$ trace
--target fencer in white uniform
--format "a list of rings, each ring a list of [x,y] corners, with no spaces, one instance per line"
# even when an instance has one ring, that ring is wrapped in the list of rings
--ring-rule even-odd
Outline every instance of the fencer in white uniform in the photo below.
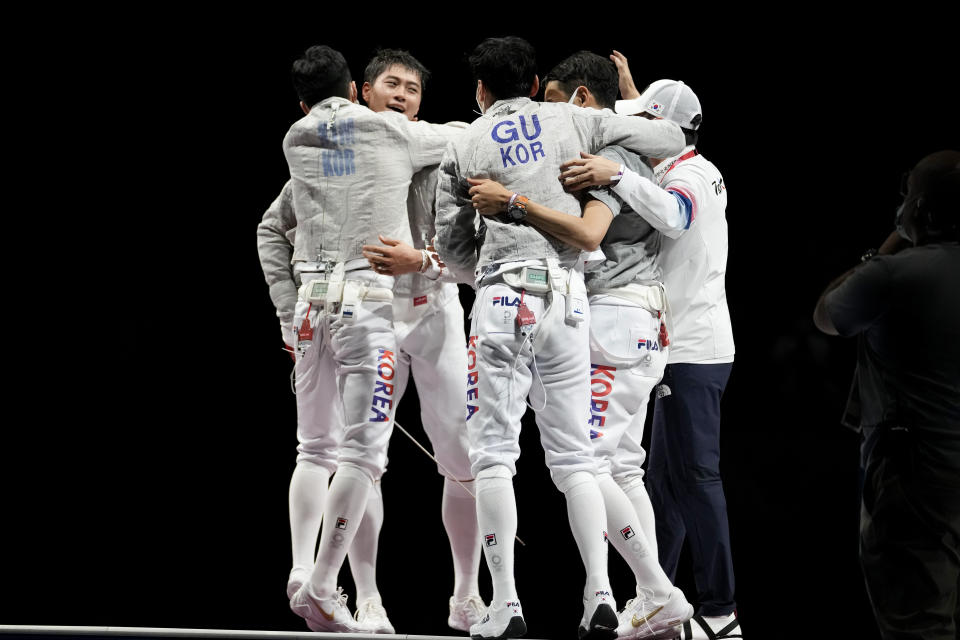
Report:
[[[437,167],[428,167],[414,175],[408,196],[407,205],[415,261],[419,263],[418,273],[401,274],[373,260],[372,264],[382,273],[397,275],[394,287],[394,325],[398,346],[398,400],[411,373],[420,396],[421,421],[444,479],[441,515],[450,543],[454,566],[454,592],[449,601],[448,626],[464,632],[480,618],[485,608],[479,596],[478,579],[480,552],[473,481],[468,455],[463,403],[466,392],[463,312],[456,284],[445,278],[442,270],[431,258],[427,249],[434,234],[434,207],[437,179]],[[367,66],[362,94],[365,101],[375,111],[390,109],[401,111],[411,119],[417,115],[427,70],[412,56],[404,51],[386,50],[379,52]],[[383,246],[366,245],[363,254],[369,258],[378,255]],[[452,126],[466,127],[466,123],[448,123]],[[421,92],[410,91],[417,83]]]
[[[328,47],[313,47],[294,65],[293,76],[306,116],[292,126],[283,143],[292,182],[292,202],[296,217],[293,264],[302,283],[293,319],[299,432],[314,435],[301,449],[309,449],[316,466],[337,471],[326,495],[319,549],[311,577],[291,596],[291,610],[305,618],[311,630],[367,631],[371,628],[352,619],[344,596],[336,587],[336,577],[361,519],[370,490],[383,472],[395,405],[398,364],[396,340],[393,330],[393,277],[375,273],[361,254],[362,245],[376,240],[378,234],[410,240],[406,201],[412,175],[438,161],[448,140],[460,133],[457,128],[412,121],[394,112],[375,113],[356,104],[356,90],[343,57]],[[340,405],[344,433],[339,444],[336,437],[336,412],[330,405]],[[336,399],[329,403],[330,379],[336,379]]]
[[[394,326],[399,347],[395,398],[402,398],[411,367],[424,393],[420,417],[444,481],[441,515],[450,543],[454,567],[454,594],[450,597],[448,625],[464,632],[481,617],[485,608],[479,597],[478,576],[480,550],[463,414],[466,359],[463,335],[463,313],[455,284],[415,275],[397,277],[394,287]],[[342,411],[336,399],[336,381],[331,377],[324,395],[318,395],[318,405],[329,407],[328,419],[333,428],[318,421],[302,424],[298,432],[298,457],[291,481],[289,501],[293,559],[293,566],[288,583],[289,598],[310,575],[324,505],[317,498],[325,495],[331,470],[314,462],[317,446],[328,429],[337,438],[343,425]],[[262,265],[278,315],[284,344],[293,350],[293,317],[298,285],[291,263],[297,221],[291,204],[292,186],[289,181],[265,213],[258,229],[258,247]],[[357,618],[379,632],[394,633],[376,584],[377,541],[384,516],[379,480],[368,498],[367,507],[347,556],[357,590]],[[415,237],[432,237],[432,204],[435,196],[436,170],[429,167],[413,176],[408,204]],[[431,206],[428,220],[423,205]]]
[[[478,520],[495,593],[485,618],[471,629],[472,637],[499,638],[522,636],[526,629],[513,575],[513,541],[518,523],[512,481],[518,456],[520,423],[528,396],[535,411],[551,479],[566,496],[571,528],[587,573],[579,637],[614,638],[617,619],[606,570],[605,511],[596,478],[597,466],[586,429],[590,396],[587,322],[590,316],[581,272],[577,267],[579,251],[523,223],[525,197],[577,217],[581,208],[575,197],[564,193],[557,179],[561,162],[582,149],[594,150],[619,142],[650,154],[682,147],[682,135],[676,126],[647,127],[604,112],[530,101],[538,89],[533,48],[520,38],[489,38],[475,49],[469,60],[477,83],[477,100],[483,114],[447,152],[442,163],[437,206],[437,249],[442,260],[458,277],[477,286],[468,351],[467,425],[471,460],[476,477]],[[485,219],[482,240],[475,236],[476,213],[468,193],[468,178],[493,178],[521,196],[512,200],[506,217]]]
[[[597,479],[605,503],[610,540],[632,569],[637,582],[637,597],[630,600],[620,616],[619,637],[654,638],[677,633],[694,612],[681,591],[673,586],[658,563],[654,545],[647,540],[655,532],[652,508],[642,481],[644,454],[641,444],[648,396],[663,374],[668,347],[665,326],[666,301],[658,261],[662,232],[678,233],[687,222],[680,216],[659,217],[637,213],[604,187],[590,191],[582,219],[547,208],[532,200],[527,203],[527,222],[580,250],[603,253],[585,271],[590,310],[591,401],[589,421],[582,427],[589,432],[599,466]],[[617,96],[617,70],[611,61],[588,52],[578,52],[558,64],[547,77],[544,98],[550,102],[564,102],[596,109],[612,108]],[[497,182],[485,180],[476,182],[469,192],[478,212],[486,216],[499,215],[514,195]],[[640,156],[615,145],[601,150],[600,155],[652,178],[652,172]]]
[[[454,592],[450,599],[448,625],[464,631],[481,616],[484,608],[478,594],[477,573],[480,552],[462,406],[466,387],[464,378],[463,317],[456,285],[439,281],[440,270],[433,265],[419,274],[397,277],[394,286],[394,326],[399,347],[395,398],[402,398],[411,366],[424,394],[420,415],[444,480],[441,515],[451,546],[454,568]],[[285,345],[293,345],[293,317],[297,286],[291,263],[297,221],[291,203],[292,184],[288,181],[278,198],[271,204],[258,228],[258,246],[261,262],[277,312]],[[314,464],[310,444],[314,437],[311,433],[297,433],[300,440],[298,460],[290,486],[290,514],[294,565],[288,585],[288,598],[309,577],[323,510],[316,498],[325,494],[330,470]],[[396,110],[412,120],[417,115],[428,72],[408,51],[379,50],[366,66],[362,96],[372,111]],[[377,543],[383,519],[383,505],[379,480],[370,494],[365,511],[348,555],[357,591],[357,619],[377,632],[394,633],[376,584]],[[413,176],[408,197],[408,212],[413,238],[432,238],[436,167],[425,168]],[[337,402],[331,402],[329,419],[342,428],[342,413]],[[330,379],[328,394],[335,395],[335,380]],[[418,261],[422,254],[413,252]]]

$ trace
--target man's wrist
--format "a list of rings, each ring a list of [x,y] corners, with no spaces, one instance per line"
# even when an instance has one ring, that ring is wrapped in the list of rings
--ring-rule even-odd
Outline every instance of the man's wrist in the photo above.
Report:
[[[525,220],[527,216],[527,205],[530,201],[527,197],[514,193],[511,197],[507,209],[507,215],[510,220],[516,222],[521,222]]]
[[[620,163],[617,174],[612,175],[609,182],[610,186],[616,186],[622,178],[625,170],[625,165]]]

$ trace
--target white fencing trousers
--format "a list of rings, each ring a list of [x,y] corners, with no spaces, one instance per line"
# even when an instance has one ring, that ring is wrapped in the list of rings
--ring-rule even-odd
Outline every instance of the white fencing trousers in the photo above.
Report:
[[[466,352],[464,348],[464,320],[457,285],[446,282],[439,290],[411,297],[395,297],[394,302],[394,325],[398,349],[398,373],[395,397],[398,401],[406,387],[408,377],[412,373],[419,397],[422,424],[437,460],[447,471],[437,468],[441,475],[462,481],[473,479],[468,456],[468,443],[464,420],[464,400],[467,388],[464,372],[466,368]]]
[[[298,335],[297,342],[296,384],[298,416],[298,461],[306,458],[335,472],[338,464],[349,462],[367,470],[376,481],[384,471],[397,396],[394,392],[397,374],[396,341],[392,324],[392,303],[388,300],[369,300],[362,297],[367,288],[392,289],[393,279],[367,270],[349,272],[346,279],[361,284],[361,298],[354,311],[352,319],[343,319],[339,313],[327,313],[298,299],[294,317],[295,331],[300,328],[309,308],[309,320],[314,329],[312,342],[304,351]],[[302,274],[305,283],[315,274]],[[341,424],[343,430],[340,438],[336,432]],[[336,386],[330,384],[331,379],[336,380]]]
[[[476,295],[467,350],[467,431],[470,443],[470,459],[475,477],[482,469],[501,464],[514,474],[520,453],[519,436],[528,394],[535,412],[546,462],[555,485],[564,492],[571,474],[582,471],[594,474],[597,467],[588,433],[584,426],[587,420],[590,396],[589,377],[588,318],[572,326],[564,321],[564,295],[555,294],[550,313],[545,314],[546,294],[524,293],[524,302],[536,318],[532,336],[523,337],[515,323],[522,292],[502,283],[480,286]]]
[[[623,489],[643,480],[642,466],[646,455],[641,445],[648,402],[651,391],[662,377],[667,361],[667,348],[660,345],[659,336],[661,320],[658,314],[630,301],[611,295],[590,295],[590,383],[591,389],[589,425],[588,429],[601,473],[610,473]]]

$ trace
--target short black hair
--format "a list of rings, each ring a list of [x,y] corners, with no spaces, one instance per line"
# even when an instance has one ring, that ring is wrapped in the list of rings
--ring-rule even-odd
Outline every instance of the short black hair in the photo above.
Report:
[[[317,45],[309,47],[300,58],[294,61],[291,72],[292,81],[299,97],[307,106],[311,107],[325,99],[334,96],[348,98],[351,79],[350,71],[344,56],[339,52],[325,45]]]
[[[549,73],[544,81],[544,85],[551,81],[556,81],[564,92],[569,95],[579,86],[585,86],[594,96],[601,107],[612,109],[615,105],[618,93],[619,78],[616,66],[611,60],[586,50],[582,50],[568,57],[556,65]]]
[[[477,46],[468,58],[469,65],[475,80],[480,80],[489,92],[497,99],[529,96],[536,76],[536,54],[532,45],[521,37],[510,36],[499,38],[487,38]]]
[[[421,91],[425,90],[426,83],[429,78],[430,73],[422,63],[406,50],[392,49],[378,49],[367,65],[364,72],[364,83],[374,84],[377,78],[392,66],[397,65],[419,74]]]

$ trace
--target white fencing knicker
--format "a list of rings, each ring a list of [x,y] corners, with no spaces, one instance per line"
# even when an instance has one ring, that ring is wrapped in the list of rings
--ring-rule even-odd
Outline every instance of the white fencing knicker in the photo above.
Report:
[[[503,465],[516,474],[515,464],[520,454],[519,435],[528,394],[536,415],[546,462],[555,484],[563,491],[565,480],[575,472],[585,471],[594,474],[596,467],[588,434],[584,428],[588,415],[590,389],[586,374],[589,364],[588,328],[589,316],[582,276],[578,270],[561,269],[554,261],[545,267],[543,261],[529,260],[505,265],[481,279],[473,308],[471,334],[468,345],[467,429],[470,440],[470,457],[474,475],[491,466]],[[516,322],[522,302],[537,321],[523,329]]]
[[[298,422],[298,461],[306,460],[335,471],[339,463],[348,461],[368,471],[374,480],[379,479],[386,464],[386,454],[392,429],[395,404],[396,344],[392,323],[392,294],[393,278],[362,268],[349,271],[345,268],[361,261],[336,264],[332,270],[300,272],[302,282],[294,315]]]
[[[632,282],[619,288],[594,290],[589,297],[591,317],[590,331],[591,387],[589,434],[600,465],[600,472],[611,473],[621,487],[628,487],[643,477],[642,465],[646,455],[641,445],[647,406],[651,391],[662,378],[668,357],[668,340],[666,326],[666,296],[662,282]]]

